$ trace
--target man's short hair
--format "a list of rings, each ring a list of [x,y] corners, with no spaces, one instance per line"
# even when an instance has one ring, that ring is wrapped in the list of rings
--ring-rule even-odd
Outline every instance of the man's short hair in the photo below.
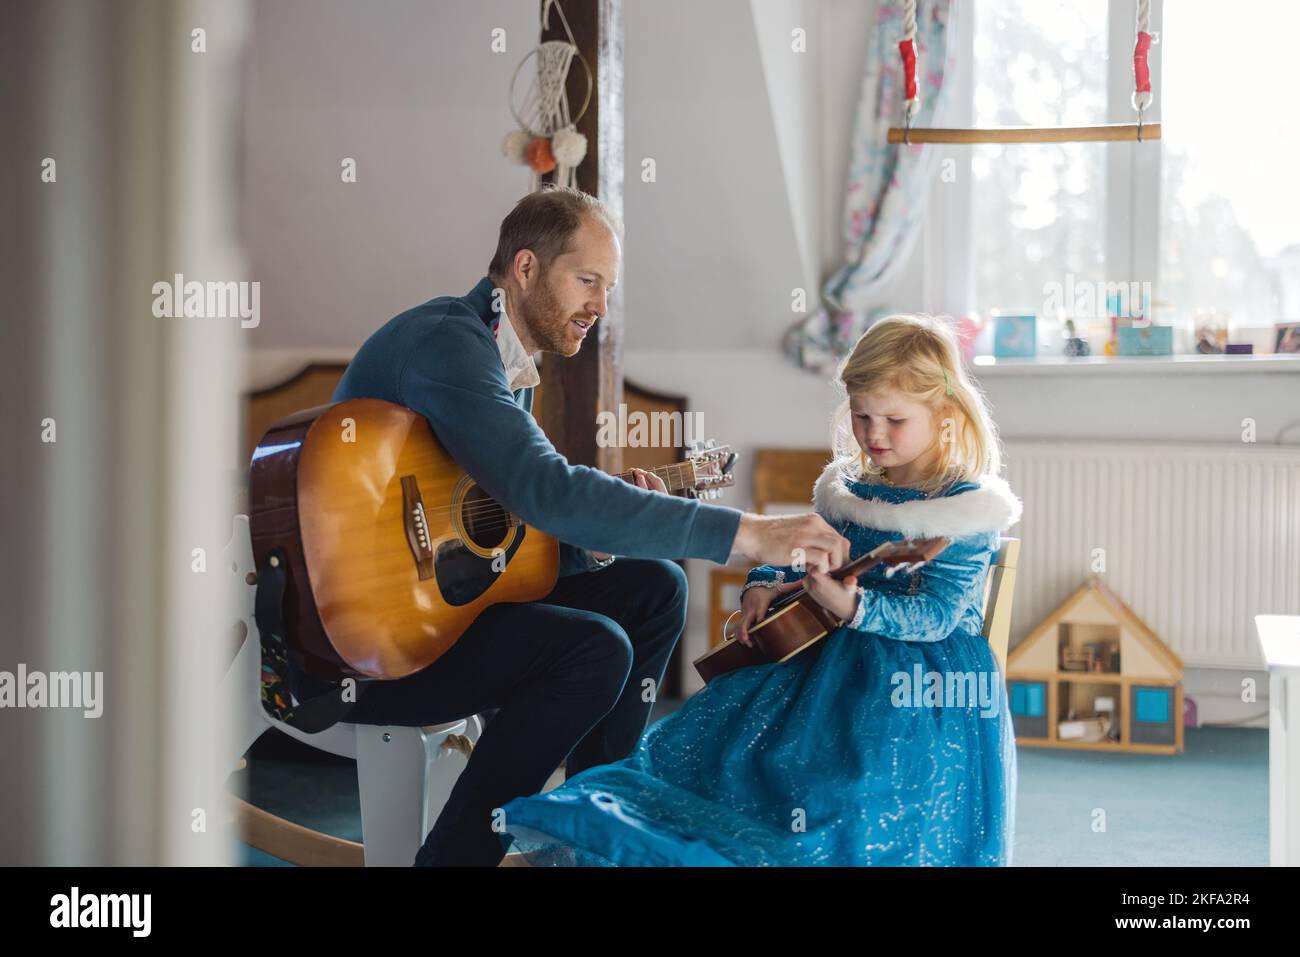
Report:
[[[516,255],[520,249],[529,249],[536,255],[544,271],[555,258],[571,250],[571,237],[580,227],[585,217],[592,216],[604,221],[621,240],[623,232],[622,223],[603,201],[580,190],[546,183],[540,189],[521,198],[501,223],[498,245],[489,267],[488,276],[499,284],[509,275]]]

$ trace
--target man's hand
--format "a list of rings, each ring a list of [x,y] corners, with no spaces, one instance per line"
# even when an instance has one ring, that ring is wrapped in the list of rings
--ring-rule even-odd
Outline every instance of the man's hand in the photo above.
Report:
[[[850,556],[850,543],[816,513],[785,516],[767,516],[745,513],[741,518],[728,562],[747,562],[755,564],[792,565],[800,558],[805,569],[810,572],[815,569],[824,573],[843,565]]]
[[[668,494],[667,486],[660,477],[653,473],[637,468],[630,469],[634,476],[635,483],[639,487]],[[607,553],[596,551],[590,553],[599,561],[603,561],[611,556]]]
[[[668,490],[662,478],[655,474],[638,468],[632,468],[636,483],[639,487],[668,494]]]

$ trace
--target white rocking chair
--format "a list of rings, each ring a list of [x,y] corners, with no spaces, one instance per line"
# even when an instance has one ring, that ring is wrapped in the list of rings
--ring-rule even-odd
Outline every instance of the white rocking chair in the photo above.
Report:
[[[238,718],[237,749],[231,760],[231,771],[244,767],[243,756],[264,731],[272,727],[312,747],[356,761],[364,843],[343,839],[293,823],[232,796],[233,809],[245,842],[284,861],[307,866],[410,866],[449,795],[484,727],[480,716],[428,727],[394,727],[339,723],[317,734],[304,733],[272,718],[261,704],[261,643],[254,616],[256,576],[247,515],[237,515],[223,562],[236,593],[236,607],[245,631],[243,642],[225,677],[223,689]]]

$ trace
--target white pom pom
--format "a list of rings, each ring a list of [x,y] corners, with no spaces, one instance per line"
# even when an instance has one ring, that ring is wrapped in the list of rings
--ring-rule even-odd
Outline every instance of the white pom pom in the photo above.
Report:
[[[587,138],[570,127],[556,132],[552,138],[552,151],[558,164],[570,167],[576,167],[583,161],[587,150]]]
[[[525,130],[516,129],[507,134],[501,144],[501,152],[509,161],[521,165],[527,165],[526,150],[531,138]]]

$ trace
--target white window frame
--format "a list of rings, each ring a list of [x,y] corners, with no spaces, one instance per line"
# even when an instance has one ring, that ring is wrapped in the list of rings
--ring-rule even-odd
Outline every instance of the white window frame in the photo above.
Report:
[[[923,308],[929,313],[959,316],[976,310],[973,255],[974,239],[971,151],[970,146],[939,146],[939,161],[927,208],[921,244]],[[1161,171],[1159,146],[1115,141],[1106,145],[1105,227],[1105,276],[1097,278],[1113,282],[1148,282],[1158,291]],[[1136,0],[1108,0],[1107,118],[1108,123],[1134,123],[1137,116],[1132,106],[1133,72],[1132,52],[1136,33]],[[951,126],[968,127],[973,123],[975,5],[998,0],[971,0],[954,4],[957,48],[953,75],[944,79],[949,84]],[[1143,124],[1160,122],[1162,79],[1160,43],[1150,47],[1149,60],[1154,101],[1143,115]],[[1163,1],[1151,0],[1151,33],[1160,35]],[[943,182],[944,159],[955,160],[956,182]]]

